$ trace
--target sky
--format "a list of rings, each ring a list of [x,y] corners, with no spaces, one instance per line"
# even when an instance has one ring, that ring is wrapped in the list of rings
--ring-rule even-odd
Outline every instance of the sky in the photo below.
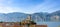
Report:
[[[16,12],[20,12],[30,14],[38,12],[47,12],[51,13],[56,11],[59,10],[60,10],[60,0],[0,0],[0,13],[7,13]]]

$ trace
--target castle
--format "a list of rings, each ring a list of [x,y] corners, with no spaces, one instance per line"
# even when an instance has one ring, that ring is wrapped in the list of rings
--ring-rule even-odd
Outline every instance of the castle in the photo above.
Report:
[[[37,23],[32,20],[31,21],[31,16],[28,16],[26,19],[20,22],[0,22],[0,27],[47,27],[47,25],[37,25]]]

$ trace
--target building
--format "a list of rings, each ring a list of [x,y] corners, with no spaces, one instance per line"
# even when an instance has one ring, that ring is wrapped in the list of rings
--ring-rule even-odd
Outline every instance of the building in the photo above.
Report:
[[[20,22],[2,22],[0,23],[0,27],[47,27],[47,25],[37,25],[37,23],[32,20],[31,21],[31,16],[28,16],[27,19],[24,20]]]

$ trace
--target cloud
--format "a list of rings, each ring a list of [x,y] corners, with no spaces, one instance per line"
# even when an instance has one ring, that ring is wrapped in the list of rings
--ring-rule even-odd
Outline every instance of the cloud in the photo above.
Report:
[[[0,14],[2,12],[6,13],[13,12],[21,12],[26,13],[30,13],[43,12],[52,12],[60,9],[60,4],[59,0],[1,0],[0,5],[0,11],[1,9]],[[41,2],[40,3],[40,1],[41,1]]]
[[[4,13],[13,12],[11,8],[7,7],[0,7],[0,13]]]
[[[0,0],[1,1],[3,0]]]
[[[55,11],[60,10],[60,9],[58,9],[60,6],[58,2],[54,1],[52,3],[52,0],[48,0],[47,2],[47,0],[43,3],[38,5],[33,8],[34,10],[34,12],[49,12],[50,13]]]
[[[0,6],[0,13],[7,13],[18,12],[22,12],[24,11],[20,8],[16,7],[10,7],[4,6]]]

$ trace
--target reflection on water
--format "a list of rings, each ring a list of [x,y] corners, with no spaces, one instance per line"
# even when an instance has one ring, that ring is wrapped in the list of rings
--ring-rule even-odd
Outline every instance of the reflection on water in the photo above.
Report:
[[[43,24],[49,25],[47,26],[49,27],[56,27],[60,26],[60,22],[37,22],[38,25]]]

